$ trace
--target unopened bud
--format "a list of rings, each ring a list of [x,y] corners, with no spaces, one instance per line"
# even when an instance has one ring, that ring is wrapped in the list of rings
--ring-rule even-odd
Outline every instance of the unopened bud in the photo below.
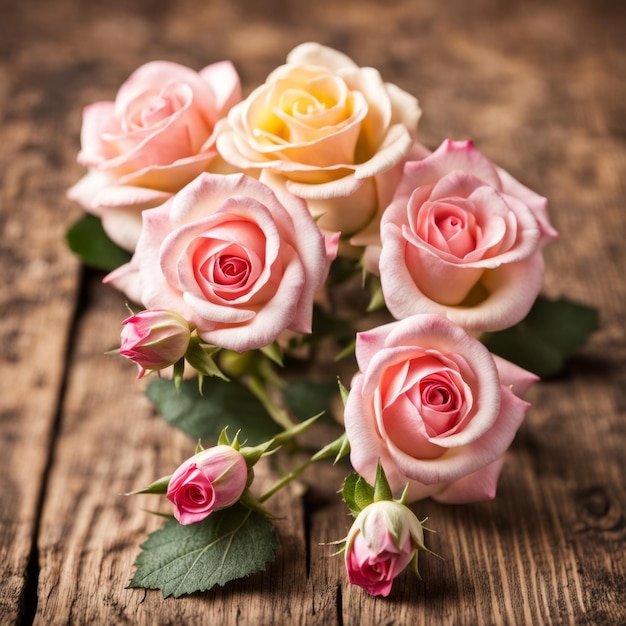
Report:
[[[146,310],[133,315],[122,322],[121,343],[119,354],[136,363],[139,368],[138,378],[142,377],[147,371],[158,370],[171,366],[183,357],[189,345],[191,332],[188,324],[185,319],[176,312],[164,310]]]
[[[214,511],[231,506],[239,500],[245,490],[248,479],[248,468],[244,457],[232,447],[227,445],[219,445],[202,451],[190,458],[178,467],[172,475],[167,490],[167,497],[175,506],[174,516],[181,524],[186,525],[201,521]]]
[[[417,549],[425,549],[423,527],[413,512],[404,505],[396,501],[384,500],[374,502],[363,509],[358,515],[346,538],[345,561],[349,582],[361,586],[368,594],[385,596],[389,595],[394,578],[417,558]]]

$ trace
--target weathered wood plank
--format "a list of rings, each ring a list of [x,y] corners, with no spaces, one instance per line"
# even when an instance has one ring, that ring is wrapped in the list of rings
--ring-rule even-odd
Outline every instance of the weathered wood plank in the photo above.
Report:
[[[0,588],[0,622],[15,624],[23,613],[29,576],[36,575],[36,569],[29,571],[29,562],[34,563],[39,501],[50,456],[63,380],[66,348],[71,327],[80,275],[79,264],[61,244],[68,207],[64,199],[65,189],[73,174],[63,168],[63,146],[54,143],[55,128],[67,112],[55,110],[42,114],[38,97],[39,89],[18,80],[25,65],[20,58],[9,61],[3,57],[0,63],[0,97],[2,101],[2,122],[0,126],[0,401],[0,475],[2,479],[2,503],[0,507],[0,561],[2,565],[2,584]]]

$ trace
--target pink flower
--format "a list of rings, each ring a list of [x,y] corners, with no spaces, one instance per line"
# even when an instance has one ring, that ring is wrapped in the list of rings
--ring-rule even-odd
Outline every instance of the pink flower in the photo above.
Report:
[[[136,363],[139,367],[138,379],[142,377],[147,371],[163,369],[174,364],[183,357],[188,347],[190,339],[190,328],[186,321],[178,314],[172,311],[156,310],[144,310],[122,321],[121,343],[119,354]]]
[[[541,288],[544,268],[542,246],[557,236],[548,219],[546,199],[536,194],[494,165],[469,143],[446,140],[434,153],[422,160],[407,163],[392,203],[384,212],[381,223],[381,244],[380,256],[370,249],[366,256],[367,269],[379,273],[386,305],[397,320],[418,313],[439,313],[471,331],[494,331],[509,327],[525,318]]]
[[[345,561],[349,582],[358,585],[371,595],[389,596],[394,579],[413,561],[416,565],[418,549],[424,549],[424,539],[422,526],[412,511],[402,504],[394,501],[378,501],[367,506],[358,515],[350,530],[346,540]]]
[[[385,83],[376,69],[357,66],[354,61],[339,51],[314,43],[303,43],[291,51],[285,64],[276,69],[242,102],[235,106],[219,125],[217,145],[219,152],[226,161],[241,169],[262,171],[261,180],[273,186],[285,186],[289,192],[305,199],[320,228],[327,231],[340,231],[346,237],[364,229],[389,202],[401,173],[402,165],[412,145],[421,111],[415,98],[394,85]]]
[[[442,502],[468,502],[494,498],[503,458],[530,405],[520,398],[537,379],[534,375],[502,359],[492,356],[484,345],[458,326],[441,316],[422,314],[391,323],[357,335],[356,355],[360,371],[353,380],[345,408],[345,428],[351,447],[351,462],[356,471],[371,483],[374,479],[379,458],[393,491],[410,484],[409,499],[414,500],[430,496]]]
[[[214,511],[228,507],[236,503],[245,489],[248,477],[248,469],[244,457],[235,449],[227,445],[219,445],[200,452],[182,463],[172,475],[167,490],[167,497],[174,505],[174,516],[181,524],[186,525],[201,521]]]
[[[141,213],[143,209],[159,205],[202,172],[212,167],[221,167],[215,148],[214,126],[242,96],[238,75],[230,62],[215,63],[198,72],[172,62],[154,61],[138,68],[121,87],[114,102],[95,102],[84,109],[81,137],[82,148],[77,159],[89,172],[68,193],[69,197],[102,219],[103,227],[112,240],[128,250],[134,250],[141,226]]]
[[[147,308],[164,308],[176,311],[194,325],[201,339],[210,344],[241,352],[270,345],[285,328],[302,333],[310,333],[314,295],[326,278],[331,260],[336,255],[337,237],[327,242],[311,217],[303,200],[287,195],[280,199],[264,184],[243,174],[221,175],[204,173],[162,206],[145,211],[142,231],[133,259],[105,279]]]

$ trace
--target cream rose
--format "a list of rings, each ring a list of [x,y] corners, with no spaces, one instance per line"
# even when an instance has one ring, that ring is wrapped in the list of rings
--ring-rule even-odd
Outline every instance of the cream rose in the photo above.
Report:
[[[139,67],[119,89],[115,101],[97,102],[84,109],[78,162],[88,168],[88,172],[68,193],[69,197],[102,219],[103,227],[111,239],[128,250],[134,250],[141,227],[141,210],[159,205],[213,164],[218,167],[219,161],[215,146],[215,125],[242,96],[238,75],[230,62],[215,63],[198,72],[172,62],[156,61]]]
[[[270,74],[265,82],[231,110],[226,120],[220,121],[217,148],[226,161],[241,169],[262,171],[262,179],[272,186],[285,185],[289,192],[306,200],[310,211],[318,220],[320,228],[331,231],[341,231],[345,238],[364,229],[378,216],[379,209],[387,205],[401,172],[402,163],[412,146],[420,113],[417,99],[393,85],[383,82],[377,70],[359,67],[349,58],[336,50],[313,43],[305,43],[291,51],[285,64]]]
[[[241,174],[223,175],[203,173],[162,206],[144,211],[142,229],[135,253],[129,263],[116,270],[105,278],[129,297],[149,309],[165,309],[177,312],[195,328],[202,339],[210,344],[240,352],[270,345],[284,329],[306,334],[311,332],[313,301],[316,292],[323,283],[337,248],[337,237],[326,240],[311,217],[303,201],[287,194],[281,199],[268,187],[256,179]]]
[[[392,203],[385,211],[381,223],[382,251],[372,248],[366,252],[365,266],[380,275],[385,302],[394,317],[401,318],[418,313],[438,313],[473,331],[495,331],[512,326],[525,317],[541,289],[544,269],[542,246],[557,236],[548,219],[546,199],[535,193],[495,166],[470,143],[446,140],[434,153],[420,161],[408,162]]]
[[[538,377],[513,364],[491,355],[484,345],[449,320],[437,315],[416,315],[357,335],[356,355],[360,371],[353,379],[345,408],[345,428],[351,447],[351,463],[357,472],[373,484],[379,458],[393,491],[401,490],[408,482],[410,499],[414,500],[430,496],[442,502],[469,502],[493,498],[504,455],[530,406],[520,398]]]

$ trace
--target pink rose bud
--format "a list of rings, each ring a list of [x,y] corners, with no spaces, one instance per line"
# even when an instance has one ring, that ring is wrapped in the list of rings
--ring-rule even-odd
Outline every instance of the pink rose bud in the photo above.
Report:
[[[417,549],[425,549],[423,530],[419,521],[410,509],[398,502],[385,500],[372,503],[360,512],[349,532],[346,540],[345,559],[349,582],[358,585],[371,595],[389,596],[394,579],[413,561],[417,564]]]
[[[190,328],[185,319],[176,312],[163,310],[145,310],[128,318],[122,322],[121,343],[119,354],[139,365],[139,379],[149,370],[158,370],[171,366],[183,357],[188,347],[190,338]]]
[[[218,445],[198,453],[181,464],[172,475],[168,486],[167,497],[175,506],[174,515],[180,524],[187,525],[201,521],[214,511],[231,506],[239,500],[246,486],[248,477],[248,469],[245,459],[237,450],[227,445]]]

